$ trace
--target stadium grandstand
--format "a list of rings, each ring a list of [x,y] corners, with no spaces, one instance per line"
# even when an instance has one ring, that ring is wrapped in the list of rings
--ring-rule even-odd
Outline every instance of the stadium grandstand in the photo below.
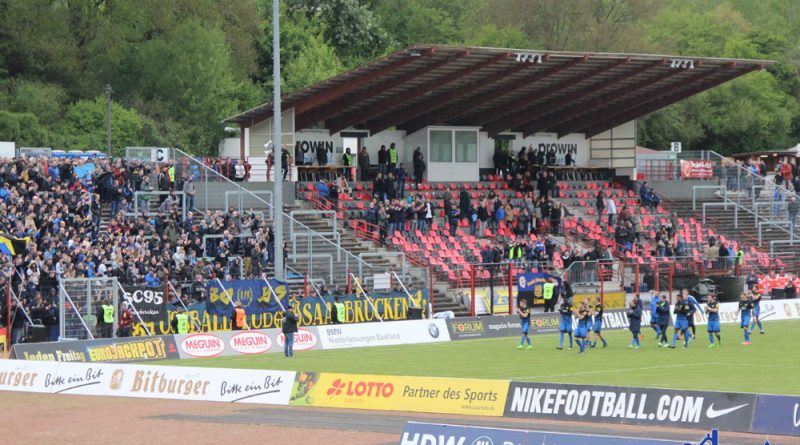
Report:
[[[177,149],[129,148],[125,160],[78,154],[55,156],[46,152],[4,160],[0,166],[3,238],[0,248],[9,259],[3,279],[14,296],[8,309],[15,341],[21,340],[33,319],[43,320],[50,340],[65,336],[70,329],[90,331],[92,291],[79,287],[79,280],[114,278],[125,295],[126,286],[165,290],[170,307],[185,309],[209,301],[208,284],[253,279],[270,285],[275,255],[284,256],[288,297],[330,299],[343,294],[367,295],[378,289],[398,293],[411,302],[419,290],[429,294],[426,316],[511,312],[518,296],[516,277],[527,272],[545,273],[566,281],[560,291],[603,295],[609,307],[623,308],[627,297],[646,291],[676,294],[682,288],[696,286],[734,300],[745,279],[773,297],[794,295],[798,286],[794,222],[798,208],[793,191],[798,175],[795,159],[784,159],[775,176],[755,163],[731,160],[710,152],[663,153],[650,159],[637,159],[636,118],[769,65],[771,61],[416,45],[282,98],[282,135],[273,135],[272,103],[226,118],[224,124],[240,126],[239,137],[223,141],[220,159],[195,158]],[[278,178],[293,184],[285,189],[286,207],[272,208],[272,182]],[[273,141],[280,141],[284,171],[273,171]],[[271,227],[278,217],[288,229],[277,241]],[[73,303],[76,294],[84,294],[85,305]],[[66,296],[78,318],[63,306]],[[535,310],[544,302],[537,293]]]

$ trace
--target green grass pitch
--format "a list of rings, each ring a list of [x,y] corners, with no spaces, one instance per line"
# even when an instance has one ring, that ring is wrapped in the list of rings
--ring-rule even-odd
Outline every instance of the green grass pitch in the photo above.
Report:
[[[706,326],[697,326],[698,337],[684,350],[680,341],[677,349],[659,348],[655,343],[655,332],[648,327],[640,350],[631,350],[628,346],[631,339],[629,331],[607,331],[604,335],[609,343],[608,348],[597,347],[580,356],[576,345],[572,350],[557,350],[558,334],[532,336],[534,349],[518,351],[519,337],[455,341],[446,343],[299,352],[295,359],[287,359],[280,354],[270,354],[167,361],[161,364],[187,366],[335,372],[342,373],[452,377],[646,387],[800,395],[800,385],[796,384],[800,369],[800,354],[797,349],[800,324],[796,321],[772,321],[764,324],[766,334],[752,333],[752,345],[742,346],[743,334],[737,325],[727,324],[722,327],[722,347],[709,350]]]

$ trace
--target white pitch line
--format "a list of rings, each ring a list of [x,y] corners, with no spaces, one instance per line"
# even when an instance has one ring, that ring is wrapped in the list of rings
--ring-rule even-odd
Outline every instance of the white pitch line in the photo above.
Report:
[[[587,371],[557,374],[547,374],[548,377],[561,377],[583,375],[610,373],[647,370],[662,369],[673,368],[692,367],[706,365],[714,365],[717,363],[711,362],[707,362],[705,363],[695,363],[671,365],[654,366],[650,367],[626,368],[620,368],[607,370]],[[523,379],[531,379],[541,377],[541,375],[521,377]]]

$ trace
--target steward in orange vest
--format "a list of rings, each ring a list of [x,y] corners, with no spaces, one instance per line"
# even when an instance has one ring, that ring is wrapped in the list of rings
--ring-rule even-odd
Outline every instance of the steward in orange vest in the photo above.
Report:
[[[241,304],[237,304],[235,308],[234,316],[232,322],[232,330],[240,330],[247,329],[246,320],[246,314],[244,309]]]

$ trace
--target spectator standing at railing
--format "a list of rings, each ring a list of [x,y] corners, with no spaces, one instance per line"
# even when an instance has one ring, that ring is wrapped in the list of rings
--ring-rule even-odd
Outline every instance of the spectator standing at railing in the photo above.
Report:
[[[399,153],[397,148],[394,142],[391,142],[387,153],[388,159],[388,171],[392,173],[396,173],[396,168],[398,164],[399,158]]]
[[[196,193],[196,186],[191,175],[187,175],[184,177],[184,181],[182,189],[186,200],[186,207],[189,212],[194,208],[194,201]]]
[[[597,211],[598,215],[598,223],[601,223],[603,218],[603,214],[605,210],[606,205],[605,204],[605,200],[602,191],[598,191],[595,200],[595,207]]]
[[[794,232],[796,217],[797,219],[797,214],[800,209],[800,205],[798,205],[796,197],[792,196],[787,204],[787,211],[790,231]]]
[[[305,154],[302,148],[300,143],[295,144],[294,153],[294,161],[295,165],[300,166],[305,165]]]
[[[358,155],[358,165],[360,176],[360,181],[364,182],[369,180],[370,158],[369,154],[366,147],[362,147]]]
[[[388,157],[388,152],[386,149],[385,145],[381,145],[381,146],[378,152],[378,161],[379,171],[380,175],[386,175],[387,171]]]
[[[422,182],[423,175],[426,168],[423,155],[419,146],[414,150],[412,162],[413,162],[413,169],[414,181],[417,186]]]

